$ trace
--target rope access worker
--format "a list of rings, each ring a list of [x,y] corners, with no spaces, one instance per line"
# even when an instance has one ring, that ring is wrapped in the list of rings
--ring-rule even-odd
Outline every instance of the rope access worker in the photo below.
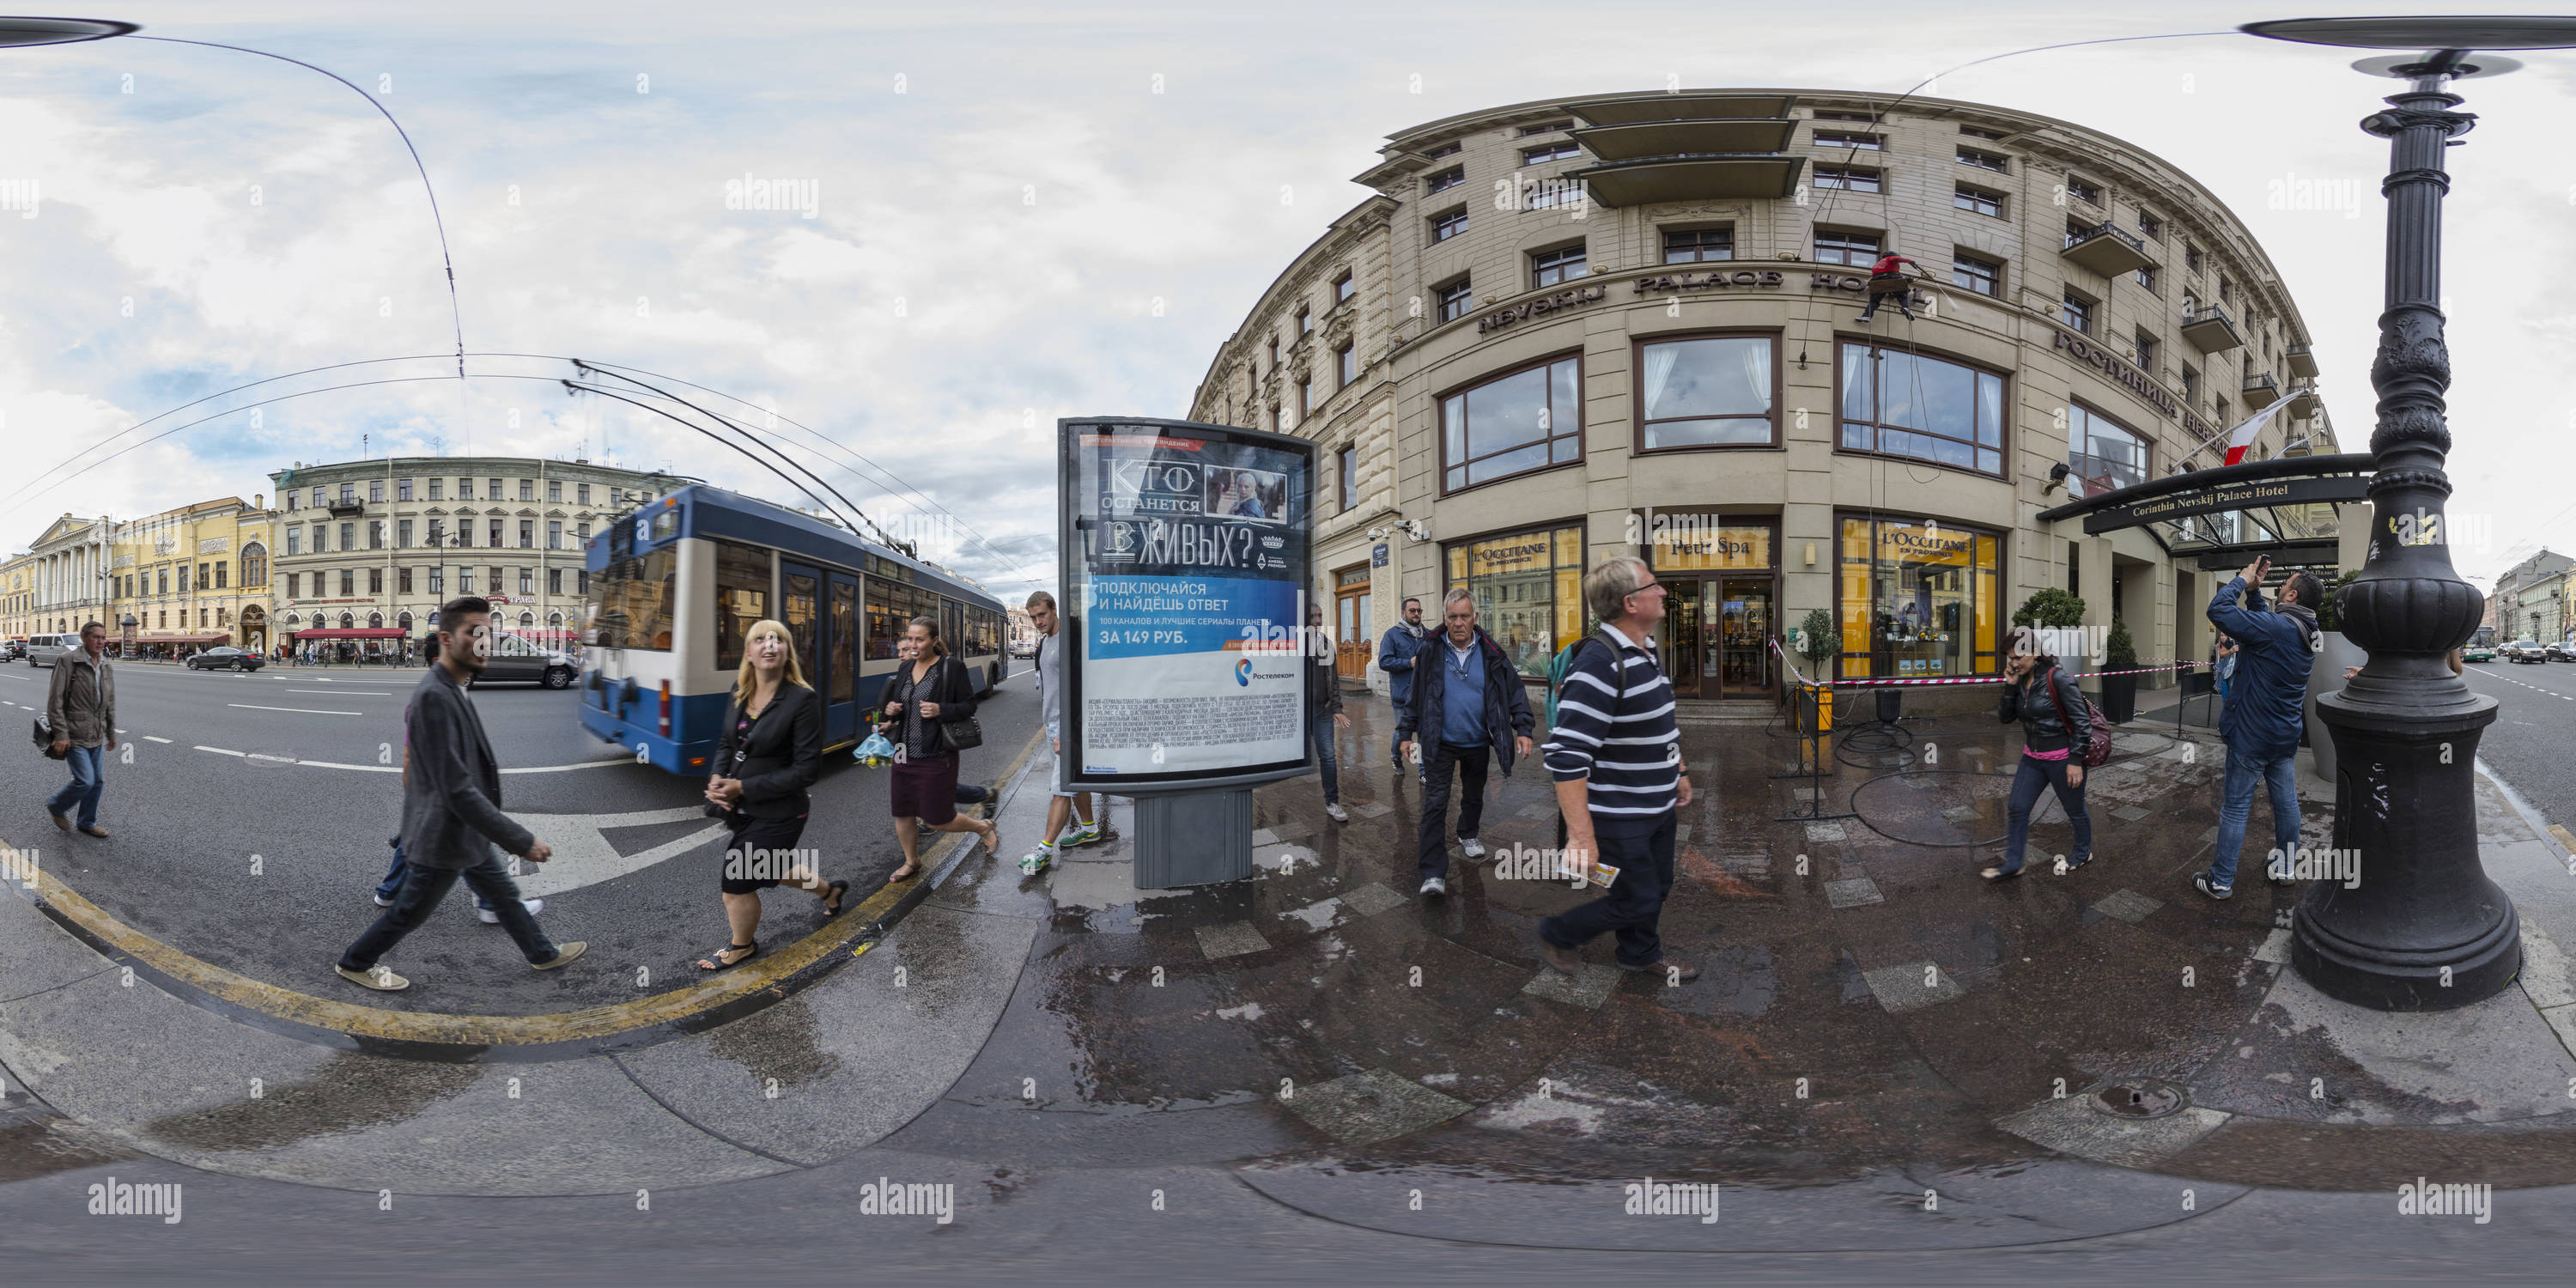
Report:
[[[1883,300],[1893,297],[1910,321],[1914,318],[1910,306],[1911,288],[1899,264],[1920,267],[1917,262],[1891,251],[1878,258],[1873,267],[1869,287],[1868,301],[1858,319],[1867,323]]]

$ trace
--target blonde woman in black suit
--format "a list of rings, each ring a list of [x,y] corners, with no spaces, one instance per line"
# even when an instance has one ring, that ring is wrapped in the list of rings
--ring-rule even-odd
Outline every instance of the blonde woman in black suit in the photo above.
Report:
[[[802,675],[789,631],[781,622],[764,619],[748,628],[733,702],[725,721],[705,799],[722,810],[729,833],[720,888],[731,935],[728,946],[697,961],[702,972],[722,971],[747,961],[760,950],[755,934],[763,911],[759,891],[784,885],[817,895],[827,919],[839,915],[849,882],[824,882],[818,874],[817,851],[797,848],[811,804],[806,790],[819,774],[824,723],[821,701]]]

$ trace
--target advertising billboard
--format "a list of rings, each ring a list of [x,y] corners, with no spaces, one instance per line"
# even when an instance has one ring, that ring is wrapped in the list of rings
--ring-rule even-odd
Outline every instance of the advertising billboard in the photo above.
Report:
[[[1309,577],[1313,446],[1303,439],[1220,426],[1131,418],[1061,420],[1059,449],[1063,484],[1062,609],[1068,641],[1063,739],[1067,787],[1117,792],[1245,785],[1293,776],[1305,769],[1303,629]]]

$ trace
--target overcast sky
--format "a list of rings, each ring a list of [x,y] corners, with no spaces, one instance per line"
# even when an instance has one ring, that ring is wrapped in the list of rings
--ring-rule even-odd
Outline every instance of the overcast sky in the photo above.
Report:
[[[1004,594],[1053,580],[1052,422],[1064,414],[1182,415],[1211,354],[1287,260],[1366,193],[1350,183],[1389,132],[1461,111],[1559,94],[1732,85],[1897,90],[1976,58],[2059,41],[2214,30],[2295,12],[2192,3],[2119,11],[2063,4],[1246,6],[871,4],[337,5],[199,2],[100,9],[159,36],[248,45],[331,68],[395,113],[420,151],[446,222],[469,351],[587,357],[690,380],[814,428],[772,432],[871,515]],[[570,369],[552,358],[478,359],[464,388],[451,377],[455,329],[423,186],[393,129],[359,95],[308,70],[245,53],[129,39],[0,53],[0,181],[36,180],[40,205],[0,211],[0,548],[20,550],[62,511],[125,517],[221,495],[269,492],[274,467],[390,452],[573,455],[678,471],[803,505],[781,482],[687,429],[551,383]],[[2128,139],[2200,178],[2262,239],[2305,313],[2346,448],[2367,450],[2387,147],[2354,128],[2392,85],[2350,72],[2346,54],[2227,35],[2027,54],[1948,74],[1926,93],[2051,114]],[[2576,56],[2536,53],[2523,73],[2464,86],[2482,125],[2450,154],[2455,556],[2464,574],[2490,576],[2544,541],[2576,553],[2576,272],[2566,251],[2576,185],[2564,144]],[[745,179],[811,183],[811,209],[729,210],[725,187]],[[2300,181],[2348,198],[2302,209]],[[99,463],[108,453],[208,415],[213,418]],[[276,379],[127,430],[220,390]],[[2411,12],[2423,6],[2344,3],[2339,12]]]

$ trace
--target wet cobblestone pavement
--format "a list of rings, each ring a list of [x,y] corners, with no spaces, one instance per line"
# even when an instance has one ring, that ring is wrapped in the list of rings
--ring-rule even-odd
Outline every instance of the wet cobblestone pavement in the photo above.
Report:
[[[1704,969],[1691,983],[1612,969],[1605,940],[1570,980],[1543,966],[1534,923],[1588,897],[1539,874],[1527,852],[1554,843],[1554,795],[1535,763],[1494,784],[1477,864],[1453,851],[1448,898],[1417,896],[1414,851],[1421,787],[1385,759],[1388,709],[1355,695],[1341,744],[1344,823],[1330,822],[1312,776],[1258,792],[1255,877],[1217,887],[1136,892],[1123,843],[1075,852],[1048,877],[962,873],[942,899],[1046,920],[994,1036],[941,1104],[884,1143],[896,1149],[1061,1164],[1251,1160],[1256,1186],[1366,1173],[1562,1183],[1665,1174],[1787,1188],[1874,1178],[1919,1199],[1919,1174],[1992,1179],[2069,1156],[2213,1183],[2380,1190],[2437,1166],[2514,1186],[2576,1180],[2575,1064],[2528,1003],[2515,1086],[2403,1076],[2338,1048],[2274,998],[2295,888],[2245,881],[2233,902],[2213,903],[2190,889],[2214,838],[2223,750],[2203,732],[2133,725],[2088,784],[2097,859],[2064,878],[2046,869],[2072,837],[2053,801],[2034,824],[2029,875],[1997,885],[1977,876],[1999,840],[2018,731],[1981,714],[1908,721],[1903,747],[1846,734],[1819,787],[1826,810],[1864,817],[1797,822],[1813,785],[1792,776],[1801,743],[1775,724],[1684,725],[1696,784],[1661,929],[1667,948]],[[2185,1090],[2189,1108],[2153,1123],[2121,1123],[2091,1107],[2091,1091],[2153,1079]],[[2331,806],[2310,800],[2303,832],[2324,846]],[[2510,816],[2488,821],[2509,841],[2528,831]],[[2268,836],[2268,806],[2258,801],[2250,834]]]

